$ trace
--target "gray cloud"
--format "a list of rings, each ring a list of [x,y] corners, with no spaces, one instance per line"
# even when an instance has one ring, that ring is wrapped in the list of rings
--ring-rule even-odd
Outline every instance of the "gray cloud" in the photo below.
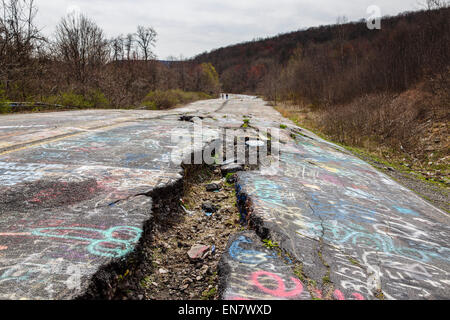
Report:
[[[106,0],[35,0],[39,10],[37,19],[45,34],[51,35],[60,18],[70,11],[79,10],[95,20],[110,37],[133,32],[138,24],[153,26],[159,34],[156,52],[161,59],[170,55],[190,57],[204,51],[256,38],[265,37],[309,27],[335,23],[338,16],[346,15],[351,21],[367,17],[366,10],[370,5],[376,5],[380,7],[383,15],[394,15],[400,12],[418,10],[420,0],[351,0],[345,1],[325,0],[232,0]]]

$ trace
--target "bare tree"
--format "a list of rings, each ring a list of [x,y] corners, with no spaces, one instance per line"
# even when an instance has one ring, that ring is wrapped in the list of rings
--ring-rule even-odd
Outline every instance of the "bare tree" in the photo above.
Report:
[[[431,10],[439,9],[449,7],[450,5],[450,1],[448,0],[426,0],[424,4],[423,5],[426,9]]]
[[[85,83],[89,71],[95,71],[96,68],[103,65],[108,61],[109,51],[108,41],[105,39],[103,30],[99,27],[91,20],[82,14],[70,14],[61,20],[56,29],[56,51],[58,58],[63,60],[71,69],[78,81]]]
[[[148,59],[154,57],[154,55],[151,49],[152,45],[153,47],[155,46],[157,33],[156,32],[153,28],[149,27],[138,26],[136,36],[137,37],[136,41],[143,54],[145,62],[146,61],[150,60]]]
[[[336,38],[339,43],[340,50],[341,64],[342,68],[344,65],[344,44],[346,39],[347,33],[346,34],[347,28],[348,18],[345,16],[339,16],[337,19],[336,34]]]
[[[0,80],[6,84],[6,89],[8,89],[8,84],[16,79],[20,79],[22,88],[26,86],[22,84],[32,79],[31,73],[35,70],[34,61],[36,50],[40,44],[44,40],[34,22],[37,11],[33,0],[2,0],[0,3]]]
[[[124,39],[122,35],[112,39],[110,42],[112,56],[112,60],[114,61],[123,60],[124,56]]]
[[[134,35],[132,34],[127,34],[126,38],[125,39],[125,48],[127,60],[130,60],[131,52],[133,47],[134,39]]]

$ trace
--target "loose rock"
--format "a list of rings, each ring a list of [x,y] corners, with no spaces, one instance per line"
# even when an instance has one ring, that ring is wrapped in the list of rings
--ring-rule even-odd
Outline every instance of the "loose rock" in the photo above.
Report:
[[[221,167],[221,171],[224,176],[228,174],[229,173],[235,173],[243,170],[243,165],[238,164],[234,163],[230,163],[230,164],[225,165]]]
[[[192,246],[190,250],[188,251],[188,255],[191,261],[194,261],[203,259],[208,255],[210,247],[205,245],[199,244]]]
[[[211,203],[212,202],[206,202],[202,204],[202,208],[205,212],[209,213],[213,213],[217,212],[219,208]]]
[[[208,192],[211,192],[218,191],[222,188],[221,187],[220,185],[215,183],[210,183],[212,184],[207,184],[205,187]]]

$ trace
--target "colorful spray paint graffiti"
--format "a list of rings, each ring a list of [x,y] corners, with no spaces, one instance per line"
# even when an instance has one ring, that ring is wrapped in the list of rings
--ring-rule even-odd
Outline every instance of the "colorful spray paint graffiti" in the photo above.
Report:
[[[252,232],[247,231],[236,235],[230,239],[227,249],[227,253],[222,257],[220,271],[221,278],[226,280],[222,283],[222,298],[226,300],[294,299],[295,300],[310,300],[314,298],[322,298],[322,293],[319,289],[309,286],[300,280],[293,272],[292,266],[288,264],[274,252],[262,246],[258,237]],[[363,294],[356,292],[350,294],[349,299],[356,300],[364,300]],[[337,300],[345,300],[345,295],[340,290],[336,289],[334,294]]]
[[[136,247],[141,239],[143,226],[151,218],[152,198],[145,196],[156,187],[173,183],[181,178],[182,167],[171,167],[168,156],[171,150],[170,130],[181,125],[176,122],[153,121],[149,124],[135,123],[112,128],[108,131],[93,131],[46,143],[3,155],[0,162],[0,191],[8,196],[0,204],[0,209],[8,209],[8,214],[3,214],[0,219],[0,298],[49,298],[47,286],[52,285],[52,298],[63,298],[67,291],[66,280],[72,276],[67,271],[49,272],[49,261],[57,261],[60,267],[80,266],[83,276],[84,286],[100,267],[116,259],[126,258]],[[71,291],[72,298],[82,292]],[[125,134],[131,131],[138,134]]]
[[[362,161],[322,140],[295,134],[295,139],[288,139],[281,146],[280,166],[276,175],[264,176],[264,170],[238,173],[238,196],[246,199],[252,206],[246,209],[249,221],[261,230],[283,240],[282,246],[299,261],[303,261],[307,272],[314,274],[324,259],[331,271],[330,278],[336,288],[334,299],[348,298],[357,299],[365,298],[376,299],[380,294],[389,299],[437,299],[450,296],[449,277],[450,249],[448,245],[450,238],[449,218],[446,214],[428,204],[413,193],[397,184]],[[320,259],[316,258],[318,249],[322,250]],[[279,278],[273,277],[274,282],[279,284]],[[283,279],[287,284],[289,277]]]
[[[19,115],[8,120],[10,125],[0,127],[0,136],[8,140],[0,143],[0,192],[3,196],[0,207],[0,298],[52,299],[72,298],[82,293],[80,288],[72,290],[66,283],[72,276],[69,271],[79,266],[83,277],[81,287],[85,289],[88,282],[101,267],[125,258],[136,248],[142,236],[144,225],[151,219],[152,199],[147,195],[155,188],[175,183],[182,178],[183,169],[170,161],[171,151],[178,146],[171,141],[171,132],[192,127],[192,123],[179,121],[180,114],[186,112],[211,111],[220,107],[222,102],[215,101],[190,106],[178,111],[150,112],[146,111],[86,111],[51,114]],[[213,127],[210,132],[219,130]]]
[[[77,240],[89,242],[89,244],[86,249],[90,254],[107,257],[118,258],[125,256],[133,249],[133,244],[137,243],[141,236],[142,230],[138,228],[126,226],[118,226],[105,230],[100,230],[96,229],[75,227],[69,228],[56,227],[52,228],[43,228],[32,230],[31,235],[39,237],[46,237],[54,239],[57,238],[65,240]],[[96,234],[98,234],[98,238],[94,238]]]

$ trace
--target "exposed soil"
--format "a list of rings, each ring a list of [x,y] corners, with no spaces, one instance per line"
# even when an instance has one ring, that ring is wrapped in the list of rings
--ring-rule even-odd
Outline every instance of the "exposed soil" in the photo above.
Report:
[[[207,167],[198,167],[193,169],[186,175],[184,196],[181,200],[183,211],[154,226],[152,243],[148,250],[152,252],[152,271],[144,275],[140,283],[145,293],[145,299],[156,300],[185,300],[218,299],[218,280],[217,271],[219,260],[225,249],[230,235],[242,229],[239,223],[239,212],[237,207],[234,185],[229,184],[222,178],[219,168],[215,170]],[[203,259],[193,260],[188,256],[188,252],[194,245],[204,245],[209,247],[206,251]],[[207,191],[207,186],[213,183],[217,184],[221,190]],[[205,212],[204,208],[212,205],[217,208],[217,212]]]

